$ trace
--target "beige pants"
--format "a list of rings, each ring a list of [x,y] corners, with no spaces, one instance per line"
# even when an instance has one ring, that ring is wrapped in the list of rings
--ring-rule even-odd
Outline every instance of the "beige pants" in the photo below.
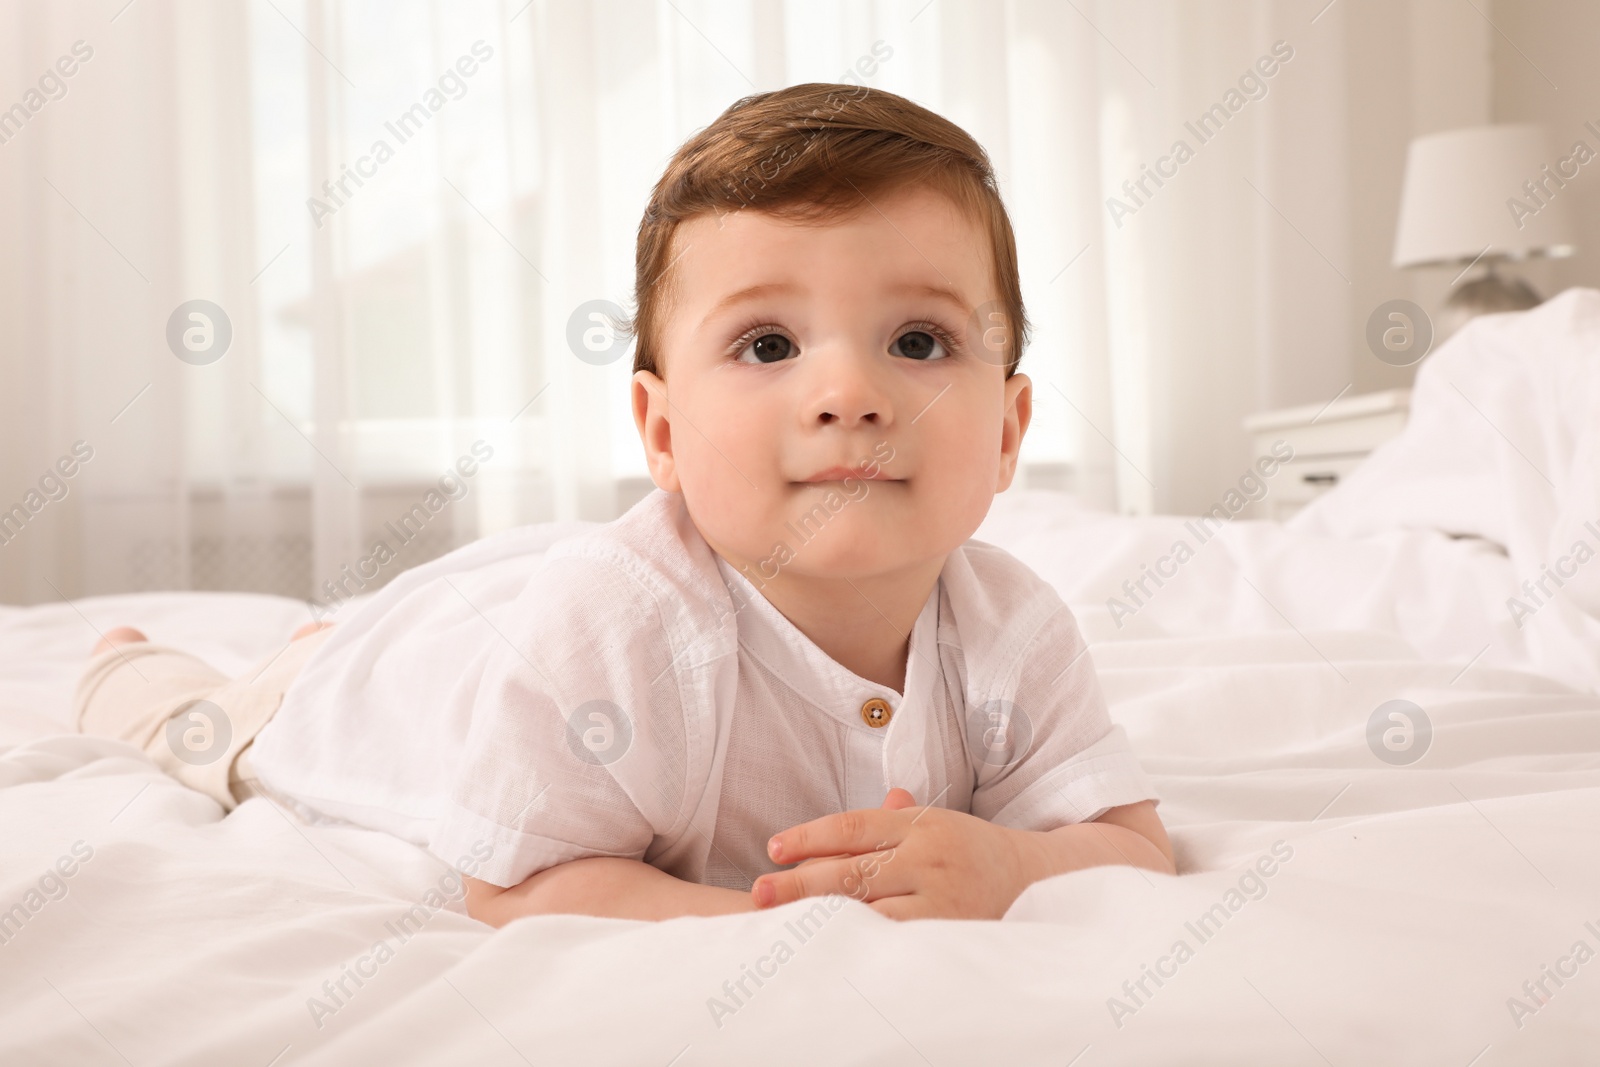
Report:
[[[171,648],[149,643],[127,644],[95,656],[87,666],[73,701],[78,732],[121,740],[141,748],[165,773],[218,801],[227,812],[258,792],[247,749],[281,704],[282,696],[309,658],[332,631],[325,628],[293,642],[232,680],[198,659]]]

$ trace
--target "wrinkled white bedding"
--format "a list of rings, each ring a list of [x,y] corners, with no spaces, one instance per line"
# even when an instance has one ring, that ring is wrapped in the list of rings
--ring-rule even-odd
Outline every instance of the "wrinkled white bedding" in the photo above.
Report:
[[[229,815],[157,772],[143,756],[115,742],[51,734],[39,711],[57,714],[89,629],[69,608],[54,605],[0,616],[5,657],[0,719],[8,748],[0,758],[0,903],[16,903],[79,840],[93,855],[0,949],[0,1063],[273,1063],[522,1062],[684,1063],[1038,1062],[1133,1063],[1417,1062],[1489,1063],[1584,1062],[1600,1035],[1600,962],[1585,964],[1541,1006],[1522,991],[1582,941],[1600,948],[1600,701],[1529,674],[1425,660],[1392,636],[1312,630],[1100,643],[1094,653],[1112,703],[1160,788],[1185,875],[1177,880],[1112,869],[1069,874],[1032,888],[1003,923],[892,924],[854,902],[807,922],[799,905],[753,917],[646,924],[574,918],[531,918],[495,933],[453,910],[422,909],[421,929],[402,943],[397,926],[445,870],[420,850],[377,832],[301,826],[262,799]],[[300,605],[263,598],[169,595],[80,602],[96,626],[125,620],[238,665],[299,619]],[[1373,707],[1399,695],[1426,707],[1435,731],[1428,755],[1409,768],[1384,765],[1367,748],[1364,726]],[[748,967],[776,973],[736,1004],[723,989]],[[1278,841],[1293,854],[1268,877],[1247,875]],[[349,966],[370,974],[336,1000],[325,991]],[[1186,927],[1220,903],[1226,916],[1196,929]],[[1511,996],[1538,1010],[1512,1018]],[[1145,966],[1172,973],[1156,987]],[[1122,988],[1145,978],[1137,1001]],[[393,958],[372,955],[383,938]]]
[[[1593,1062],[1600,1039],[1600,703],[1582,663],[1508,631],[1505,600],[1524,577],[1514,552],[1424,529],[1391,530],[1353,541],[1269,524],[1231,523],[1127,617],[1107,605],[1186,532],[1183,519],[1105,516],[1051,494],[1007,494],[979,536],[1012,550],[1060,588],[1082,623],[1112,706],[1160,790],[1183,876],[1169,879],[1122,867],[1083,871],[1034,885],[1000,923],[891,923],[855,902],[804,903],[758,915],[650,924],[568,917],[527,919],[493,932],[436,895],[443,864],[383,833],[302,823],[261,798],[227,816],[123,744],[62,734],[71,684],[95,628],[130,623],[234,671],[273,649],[307,614],[299,602],[240,595],[150,594],[0,612],[0,1063],[350,1064],[355,1063],[936,1063],[1496,1064]],[[1398,698],[1424,708],[1433,733],[1422,758],[1402,766],[1381,760],[1367,738],[1373,710]]]
[[[1500,613],[1503,640],[1523,647],[1545,673],[1600,690],[1600,290],[1573,288],[1525,314],[1488,316],[1477,320],[1419,367],[1408,425],[1399,437],[1385,444],[1342,485],[1311,504],[1288,524],[1291,529],[1346,538],[1375,536],[1397,530],[1444,531],[1486,539],[1507,549],[1515,572]]]

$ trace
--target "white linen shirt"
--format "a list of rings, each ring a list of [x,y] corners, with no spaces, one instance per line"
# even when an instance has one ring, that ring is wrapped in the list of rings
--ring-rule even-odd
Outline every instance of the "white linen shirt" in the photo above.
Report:
[[[555,543],[516,595],[480,618],[479,636],[489,650],[466,664],[440,664],[450,683],[402,687],[413,699],[364,702],[353,696],[383,677],[382,653],[358,654],[362,634],[346,635],[344,665],[332,641],[319,651],[257,742],[254,767],[268,791],[310,810],[407,836],[446,860],[488,854],[474,876],[509,887],[552,865],[592,855],[636,858],[689,881],[746,890],[761,873],[778,870],[764,849],[773,833],[829,813],[880,806],[891,786],[907,788],[917,803],[964,811],[1013,829],[1042,830],[1094,819],[1110,808],[1157,797],[1120,727],[1111,723],[1087,648],[1067,607],[1050,586],[1003,550],[972,540],[951,553],[911,632],[904,694],[854,675],[816,646],[703,541],[678,495],[656,491],[618,520]],[[863,706],[875,700],[888,705],[886,725],[871,725]]]

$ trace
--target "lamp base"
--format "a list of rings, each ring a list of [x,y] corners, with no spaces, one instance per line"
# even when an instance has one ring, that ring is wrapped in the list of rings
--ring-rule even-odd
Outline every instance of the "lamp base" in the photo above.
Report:
[[[1471,318],[1484,314],[1526,310],[1542,303],[1544,299],[1521,278],[1504,278],[1491,268],[1485,276],[1460,284],[1453,289],[1440,312],[1437,335],[1440,340],[1454,333]]]

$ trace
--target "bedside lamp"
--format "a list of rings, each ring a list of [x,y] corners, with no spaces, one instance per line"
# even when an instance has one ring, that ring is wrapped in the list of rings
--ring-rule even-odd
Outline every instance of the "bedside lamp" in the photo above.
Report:
[[[1524,280],[1500,276],[1496,267],[1509,261],[1572,255],[1574,248],[1565,187],[1577,174],[1563,175],[1542,126],[1523,124],[1460,129],[1416,138],[1409,146],[1393,259],[1395,267],[1450,267],[1463,270],[1475,262],[1484,265],[1484,274],[1455,286],[1446,302],[1437,336],[1443,338],[1475,314],[1527,309],[1543,300]]]

